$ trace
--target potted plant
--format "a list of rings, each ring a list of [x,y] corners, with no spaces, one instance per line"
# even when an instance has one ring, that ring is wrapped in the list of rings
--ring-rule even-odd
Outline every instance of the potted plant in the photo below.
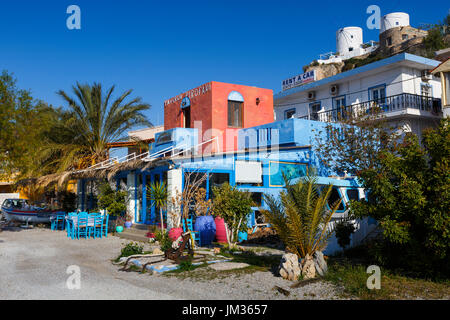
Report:
[[[131,228],[132,224],[132,220],[133,218],[131,214],[127,213],[125,217],[125,220],[124,227],[128,229]]]
[[[120,233],[123,232],[124,228],[123,226],[124,222],[122,218],[121,217],[117,217],[116,222],[116,229],[115,227],[116,232]]]
[[[206,190],[203,188],[199,188],[194,197],[194,207],[196,218],[194,226],[194,230],[199,232],[200,237],[202,245],[208,245],[212,243],[216,234],[216,226],[214,218],[211,214],[212,203],[211,199],[206,200]]]
[[[182,196],[177,189],[176,195],[171,198],[170,201],[170,207],[168,211],[168,218],[170,221],[170,225],[171,227],[169,231],[168,236],[170,240],[174,241],[183,233],[182,222],[181,223],[182,215],[181,210]]]

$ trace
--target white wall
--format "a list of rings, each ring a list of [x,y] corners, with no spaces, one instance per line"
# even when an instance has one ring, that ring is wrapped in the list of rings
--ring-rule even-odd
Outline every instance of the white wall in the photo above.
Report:
[[[386,86],[386,96],[391,96],[403,93],[421,94],[421,85],[423,82],[420,76],[422,72],[418,69],[398,66],[362,77],[345,81],[345,79],[336,83],[339,85],[339,96],[346,95],[346,105],[361,103],[372,99],[369,95],[369,88],[385,84]],[[290,109],[295,108],[297,117],[307,116],[309,107],[312,102],[320,101],[323,109],[330,110],[333,108],[332,100],[333,96],[330,95],[329,91],[331,84],[325,84],[314,89],[316,93],[316,100],[308,101],[308,92],[302,92],[292,101],[280,103],[281,105],[290,104],[286,106],[277,107],[277,103],[275,100],[275,108],[276,120],[283,120],[285,111]],[[432,86],[432,93],[434,98],[441,98],[441,84],[436,77],[427,82]]]

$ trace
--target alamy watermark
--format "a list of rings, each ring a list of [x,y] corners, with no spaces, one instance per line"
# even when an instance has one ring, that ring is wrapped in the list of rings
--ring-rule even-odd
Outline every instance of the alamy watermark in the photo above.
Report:
[[[366,284],[368,289],[370,290],[377,289],[381,289],[381,272],[380,267],[375,265],[372,265],[367,268],[366,273],[371,274],[368,278]]]
[[[67,7],[66,13],[71,15],[67,18],[66,23],[66,25],[69,30],[75,30],[73,29],[80,30],[81,28],[81,10],[79,6],[77,5],[71,5]]]
[[[77,290],[81,289],[81,270],[79,266],[75,265],[69,265],[66,270],[66,274],[67,274],[71,275],[67,278],[66,283],[66,287],[70,290]]]

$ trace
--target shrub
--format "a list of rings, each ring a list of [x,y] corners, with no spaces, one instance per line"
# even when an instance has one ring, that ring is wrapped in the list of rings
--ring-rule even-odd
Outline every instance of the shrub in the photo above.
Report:
[[[160,244],[161,250],[164,252],[170,249],[172,246],[173,241],[169,238],[169,236],[167,232],[162,230],[158,230],[155,235],[155,240],[159,242]]]
[[[119,216],[126,212],[126,199],[127,193],[124,191],[114,191],[111,187],[109,183],[106,182],[99,186],[98,207],[101,209],[106,209],[109,215],[114,216]]]
[[[341,248],[344,249],[350,244],[351,240],[351,235],[355,232],[355,228],[353,224],[351,222],[344,220],[339,220],[335,225],[335,233],[337,240],[338,243]]]
[[[214,213],[224,219],[227,232],[227,238],[229,246],[234,246],[238,239],[238,231],[247,231],[247,219],[252,207],[254,203],[249,192],[240,191],[236,187],[231,186],[227,183],[225,183],[219,187],[213,187],[214,196],[213,205],[213,209]]]
[[[127,257],[133,255],[142,254],[143,252],[143,246],[139,245],[138,243],[130,242],[123,247],[121,251],[120,257]]]

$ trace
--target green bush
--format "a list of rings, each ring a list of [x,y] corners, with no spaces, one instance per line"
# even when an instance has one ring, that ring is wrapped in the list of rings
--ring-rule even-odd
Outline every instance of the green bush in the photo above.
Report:
[[[159,242],[161,247],[161,250],[164,252],[170,249],[172,246],[173,241],[170,239],[168,233],[165,231],[160,230],[162,229],[158,229],[158,230],[155,234],[155,240]]]
[[[238,232],[241,231],[245,232],[247,229],[247,222],[248,216],[254,203],[249,192],[241,191],[225,182],[224,184],[219,187],[213,187],[214,198],[213,199],[213,213],[224,219],[227,227],[229,245],[232,246],[237,242],[238,236]]]
[[[119,216],[123,215],[126,210],[126,199],[127,193],[124,191],[114,191],[111,187],[109,183],[105,182],[99,188],[98,205],[99,209],[106,209],[109,215],[114,216]]]
[[[132,255],[143,254],[143,246],[139,245],[140,244],[133,242],[131,242],[127,244],[121,249],[121,253],[119,257],[127,257]]]

